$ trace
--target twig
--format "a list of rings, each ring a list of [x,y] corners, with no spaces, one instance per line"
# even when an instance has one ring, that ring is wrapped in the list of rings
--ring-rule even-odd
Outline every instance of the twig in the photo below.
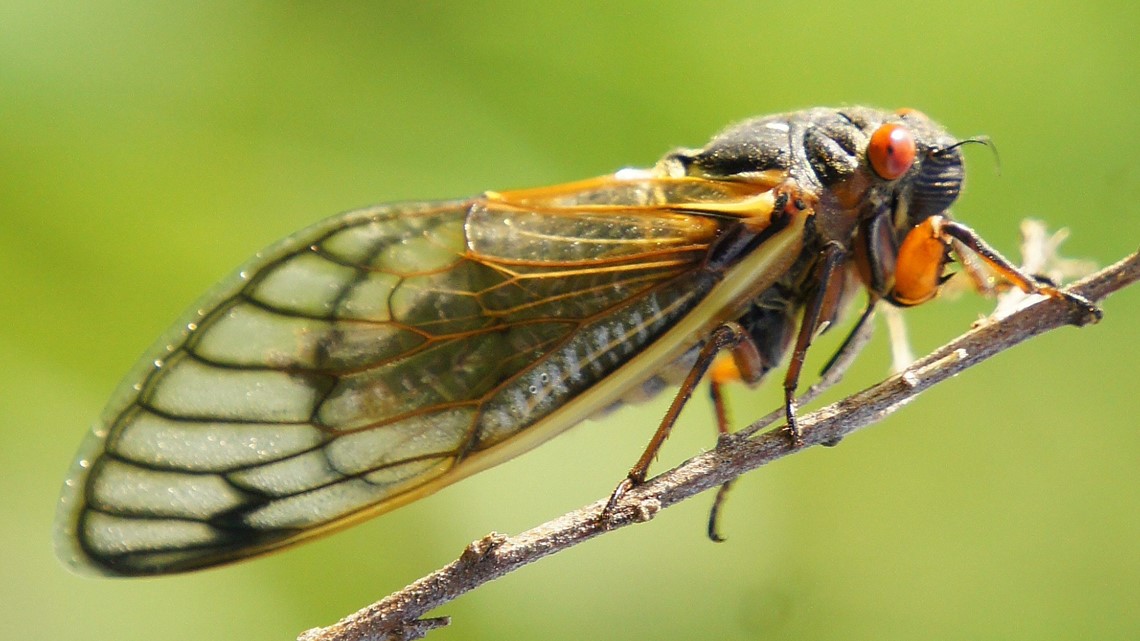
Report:
[[[470,544],[456,561],[328,627],[309,630],[298,636],[299,641],[368,641],[414,639],[448,623],[448,617],[419,619],[427,612],[483,584],[523,566],[614,529],[649,520],[662,509],[724,483],[762,465],[817,444],[834,443],[858,429],[881,420],[931,386],[1029,338],[1065,325],[1083,325],[1090,321],[1085,312],[1057,299],[1044,299],[1003,319],[984,323],[913,364],[909,369],[872,387],[801,418],[804,448],[793,449],[783,431],[771,431],[752,438],[740,436],[723,440],[715,450],[697,456],[627,492],[610,517],[603,521],[598,518],[606,498],[515,536],[492,533]],[[1067,289],[1096,302],[1140,279],[1140,252],[1078,282]],[[763,419],[740,433],[750,435],[766,423]]]

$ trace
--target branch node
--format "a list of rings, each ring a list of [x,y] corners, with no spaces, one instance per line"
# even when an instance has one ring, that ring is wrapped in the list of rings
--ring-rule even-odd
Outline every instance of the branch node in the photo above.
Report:
[[[433,630],[444,627],[450,624],[450,616],[417,619],[404,623],[376,637],[376,641],[413,641],[424,637]]]
[[[634,517],[635,521],[640,523],[649,521],[659,512],[662,507],[660,500],[655,498],[649,498],[640,502],[635,506]]]
[[[603,508],[595,524],[602,530],[606,531],[619,528],[632,523],[643,523],[652,519],[662,508],[662,504],[659,498],[655,496],[650,496],[646,498],[637,498],[625,493],[621,498],[621,503],[613,507],[608,506]]]
[[[475,565],[494,553],[496,549],[508,541],[509,537],[505,534],[493,531],[467,545],[461,555],[459,561],[466,565]]]
[[[912,389],[918,387],[920,380],[917,374],[911,370],[906,370],[901,375],[902,382]]]

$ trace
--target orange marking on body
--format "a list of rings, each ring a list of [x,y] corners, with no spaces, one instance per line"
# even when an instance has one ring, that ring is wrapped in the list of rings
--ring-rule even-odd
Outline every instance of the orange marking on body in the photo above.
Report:
[[[731,352],[726,352],[717,356],[709,370],[709,377],[712,382],[719,385],[731,382],[735,382],[743,380],[743,376],[739,369]]]

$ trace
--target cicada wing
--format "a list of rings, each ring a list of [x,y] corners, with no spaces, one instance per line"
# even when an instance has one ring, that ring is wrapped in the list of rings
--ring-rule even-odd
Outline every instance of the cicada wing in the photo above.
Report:
[[[79,570],[124,576],[195,570],[269,551],[396,507],[527,448],[616,399],[620,391],[583,395],[685,318],[716,285],[719,275],[700,268],[732,218],[673,208],[677,185],[599,181],[558,192],[517,192],[461,201],[393,205],[351,212],[316,225],[262,252],[193,308],[128,377],[86,441],[60,501],[58,546],[61,556]],[[682,342],[671,349],[651,358],[673,358]],[[714,190],[707,201],[727,198]]]

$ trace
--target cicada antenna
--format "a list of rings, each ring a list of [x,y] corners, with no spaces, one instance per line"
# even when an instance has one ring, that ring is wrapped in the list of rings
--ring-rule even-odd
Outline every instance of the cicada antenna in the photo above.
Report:
[[[983,135],[973,137],[959,141],[947,147],[932,151],[932,155],[937,156],[947,153],[964,145],[969,144],[980,144],[986,146],[991,150],[995,163],[995,174],[1001,176],[1001,160],[996,145],[989,136]]]

